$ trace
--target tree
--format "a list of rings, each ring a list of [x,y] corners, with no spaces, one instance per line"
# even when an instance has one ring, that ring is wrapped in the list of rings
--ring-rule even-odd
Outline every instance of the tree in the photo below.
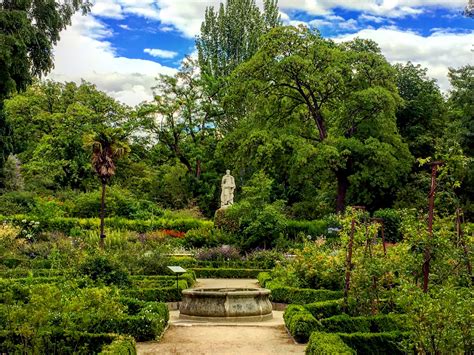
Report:
[[[23,173],[27,187],[53,189],[66,188],[86,190],[93,185],[94,177],[90,167],[90,160],[86,151],[84,151],[82,138],[87,132],[99,130],[104,126],[124,127],[131,122],[129,109],[108,96],[91,84],[83,82],[79,87],[74,83],[60,83],[48,81],[31,85],[24,93],[18,94],[5,101],[5,115],[12,132],[11,136],[15,143],[15,152],[23,163]]]
[[[281,24],[276,0],[265,0],[263,14],[259,9],[254,0],[227,0],[225,5],[221,3],[218,12],[212,7],[206,8],[205,19],[201,27],[201,33],[196,40],[196,46],[198,50],[199,65],[203,76],[218,79],[228,76],[239,64],[249,59],[258,49],[260,37],[270,29]]]
[[[25,90],[35,77],[39,77],[50,71],[53,66],[53,48],[60,38],[60,32],[70,24],[71,18],[76,11],[81,10],[85,15],[90,9],[90,2],[86,0],[70,0],[61,2],[50,0],[5,0],[0,3],[0,171],[7,155],[13,148],[14,143],[10,137],[11,132],[2,113],[4,100],[13,93]]]
[[[116,174],[116,160],[126,155],[129,151],[129,147],[125,139],[124,133],[121,129],[107,128],[104,130],[85,136],[84,141],[85,147],[91,149],[92,153],[91,158],[92,166],[100,180],[102,188],[101,199],[100,222],[100,246],[104,248],[105,238],[104,229],[105,225],[104,221],[105,217],[105,201],[106,187],[111,178]]]
[[[445,102],[435,80],[427,77],[427,69],[409,62],[404,65],[396,63],[395,68],[397,75],[397,85],[399,93],[403,100],[403,104],[397,109],[397,126],[401,135],[409,145],[411,153],[416,157],[426,157],[431,156],[434,152],[435,140],[443,134],[443,130],[445,126],[446,112]]]
[[[277,27],[264,36],[259,50],[250,60],[240,65],[232,75],[232,80],[225,107],[228,115],[233,117],[236,122],[250,116],[255,122],[268,121],[274,126],[291,127],[293,132],[313,145],[316,159],[320,162],[319,170],[312,173],[319,174],[328,169],[332,180],[337,182],[337,211],[343,211],[348,193],[351,201],[376,206],[381,196],[388,195],[399,179],[407,173],[411,165],[411,156],[397,131],[395,117],[396,109],[401,101],[397,93],[394,72],[374,42],[357,39],[348,43],[337,44],[304,27]]]

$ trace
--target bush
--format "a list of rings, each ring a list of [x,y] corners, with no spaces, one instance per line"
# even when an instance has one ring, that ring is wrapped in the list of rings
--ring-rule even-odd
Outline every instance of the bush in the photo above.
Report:
[[[255,264],[259,265],[260,268],[268,269],[272,269],[280,262],[286,261],[284,254],[276,250],[256,250],[251,253],[247,255],[246,260]]]
[[[343,301],[342,299],[338,299],[334,300],[324,301],[306,304],[304,307],[317,319],[328,318],[342,313],[342,309]]]
[[[353,349],[358,353],[365,354],[405,354],[406,352],[403,346],[403,342],[407,341],[410,337],[410,333],[404,332],[367,333],[362,333],[358,332],[349,334],[345,333],[337,333],[344,343]]]
[[[337,332],[350,333],[354,333],[358,332],[369,333],[370,331],[370,319],[367,317],[351,317],[345,314],[341,314],[328,318],[320,320],[321,324],[321,331],[333,333]]]
[[[310,236],[314,239],[319,236],[326,235],[328,226],[327,222],[323,220],[304,221],[292,220],[287,220],[286,225],[286,233],[288,237],[294,240],[298,239],[299,235],[303,234],[305,236]]]
[[[320,332],[313,332],[310,337],[308,345],[306,349],[306,355],[337,354],[355,354],[356,352],[344,343],[341,339],[337,334],[332,334]]]
[[[136,343],[133,337],[125,336],[122,335],[117,337],[112,343],[103,347],[99,355],[137,355],[136,348]]]
[[[177,288],[176,285],[167,287],[155,288],[146,288],[128,289],[123,291],[122,294],[127,297],[130,297],[149,302],[175,302],[180,301],[182,296],[181,293],[182,290],[187,288],[187,284],[185,280],[180,280]]]
[[[225,261],[230,260],[239,260],[240,258],[239,250],[237,248],[227,245],[223,245],[223,246],[206,249],[202,249],[197,252],[195,257],[198,260],[208,261],[213,260]]]
[[[272,291],[271,296],[272,301],[282,303],[291,303],[304,305],[305,304],[321,301],[333,300],[342,298],[344,292],[340,291],[336,291],[320,289],[320,290],[291,287],[287,286],[283,286],[278,283],[272,281],[270,282],[266,282],[266,287]]]
[[[397,210],[391,209],[382,209],[374,212],[374,217],[378,218],[382,218],[384,223],[384,234],[386,242],[396,243],[402,240],[402,235],[400,229],[401,222],[401,218],[400,214]]]
[[[28,214],[35,206],[35,194],[28,192],[7,192],[7,193],[0,195],[0,215]]]
[[[221,244],[227,244],[222,231],[211,226],[205,226],[198,228],[189,230],[186,234],[183,242],[183,246],[190,249],[195,248],[207,248],[216,247]]]
[[[262,272],[257,275],[257,277],[258,281],[261,287],[266,287],[266,282],[271,281],[272,278],[269,272]]]
[[[90,278],[94,281],[102,282],[106,285],[113,284],[119,286],[128,286],[131,284],[129,279],[129,275],[120,265],[115,262],[111,261],[108,257],[104,256],[92,256],[85,260],[79,267],[79,273]]]
[[[0,331],[0,353],[15,354],[21,353],[28,354],[86,354],[99,353],[104,346],[108,345],[118,337],[114,334],[95,334],[80,332],[69,332],[62,329],[54,329],[47,331],[42,331],[30,336],[26,336],[17,332],[5,331]]]
[[[307,342],[312,332],[318,329],[319,323],[303,306],[295,305],[291,305],[285,310],[284,317],[285,323],[290,333],[297,342],[302,343]]]
[[[257,278],[258,274],[267,270],[259,269],[242,269],[220,268],[192,268],[198,278]]]

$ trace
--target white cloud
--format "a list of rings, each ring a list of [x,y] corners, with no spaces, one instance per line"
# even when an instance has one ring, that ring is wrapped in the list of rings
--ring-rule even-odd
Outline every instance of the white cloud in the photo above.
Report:
[[[438,83],[443,91],[449,90],[449,82],[447,76],[449,66],[456,68],[473,62],[473,55],[474,31],[467,33],[455,33],[439,30],[426,37],[413,32],[399,30],[401,29],[392,28],[364,29],[354,34],[337,37],[336,40],[341,41],[349,40],[356,37],[371,39],[378,43],[387,59],[393,63],[403,63],[410,61],[428,68],[428,75],[433,78],[437,79]]]
[[[104,25],[92,16],[73,15],[72,26],[61,34],[61,39],[55,49],[55,69],[50,73],[49,78],[60,81],[73,81],[78,82],[82,79],[92,82],[101,90],[129,105],[135,105],[144,100],[149,100],[153,98],[151,88],[155,83],[155,78],[161,73],[171,75],[175,73],[176,69],[164,66],[154,61],[127,58],[117,55],[112,45],[104,39],[111,34]]]
[[[119,19],[123,19],[122,6],[114,0],[100,0],[95,3],[91,10],[91,14],[107,18]]]
[[[178,54],[178,52],[160,49],[156,49],[146,48],[144,49],[144,53],[146,53],[154,57],[169,59],[171,59],[177,56]]]
[[[128,25],[124,24],[120,24],[119,27],[125,30],[131,30],[131,29]]]

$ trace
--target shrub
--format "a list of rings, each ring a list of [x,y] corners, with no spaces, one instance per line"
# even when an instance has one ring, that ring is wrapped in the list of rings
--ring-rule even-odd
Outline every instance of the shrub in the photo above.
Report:
[[[127,297],[130,297],[145,301],[162,302],[173,302],[180,301],[182,296],[181,291],[186,288],[187,288],[187,284],[185,280],[180,280],[178,283],[178,287],[174,286],[165,287],[157,288],[146,288],[128,289],[123,291],[122,294]]]
[[[113,284],[119,286],[126,286],[130,285],[129,274],[118,264],[114,262],[105,256],[92,256],[85,260],[79,267],[79,273],[90,278],[95,281],[102,282],[106,285]]]
[[[342,313],[342,309],[343,301],[342,299],[338,299],[334,300],[324,301],[306,304],[305,307],[316,319],[328,318]]]
[[[340,337],[336,334],[332,334],[320,332],[313,332],[310,337],[308,345],[306,349],[306,355],[335,354],[355,354],[356,352],[343,342]]]
[[[285,257],[284,254],[276,250],[256,250],[246,256],[246,260],[258,264],[260,268],[271,269],[275,267],[279,263],[285,261]]]
[[[382,209],[374,212],[374,217],[382,218],[384,223],[384,234],[386,242],[396,243],[402,240],[402,235],[400,229],[401,222],[401,218],[400,214],[397,210],[391,209]]]
[[[0,195],[0,215],[28,214],[34,207],[36,203],[35,200],[35,194],[28,192],[7,192],[7,193]]]
[[[370,319],[367,317],[351,317],[345,314],[341,314],[325,319],[321,319],[321,330],[325,332],[335,333],[336,332],[350,333],[361,332],[366,333],[370,332]]]
[[[136,343],[134,338],[129,336],[125,336],[121,335],[116,338],[112,343],[103,347],[99,355],[136,355]]]
[[[297,240],[299,235],[311,236],[313,240],[317,237],[327,234],[327,228],[328,226],[326,221],[322,220],[305,221],[291,220],[287,220],[286,225],[286,233],[288,237],[294,240]]]
[[[262,272],[257,275],[257,277],[258,281],[261,287],[266,287],[266,282],[271,281],[272,277],[271,277],[270,273],[266,272]]]
[[[221,268],[192,268],[198,278],[257,278],[258,274],[267,270],[259,269],[243,269]]]
[[[290,333],[297,342],[302,343],[307,342],[312,332],[318,329],[319,323],[303,306],[295,305],[291,305],[285,310],[284,317],[285,323]]]
[[[406,352],[403,346],[403,342],[409,339],[411,333],[403,332],[368,333],[359,332],[350,334],[344,333],[337,333],[344,343],[353,349],[358,353],[365,354],[405,354]]]
[[[266,283],[266,287],[272,291],[271,298],[273,302],[302,304],[300,305],[321,301],[332,300],[342,298],[344,292],[340,291],[336,291],[320,289],[320,290],[291,287],[287,286],[283,286],[278,283],[272,281]]]
[[[239,250],[237,248],[227,245],[223,245],[223,246],[206,249],[202,249],[197,252],[195,256],[197,260],[209,261],[210,260],[218,260],[222,261],[229,260],[239,260],[240,258]]]
[[[206,226],[198,228],[189,230],[185,236],[183,246],[190,249],[195,248],[207,248],[216,247],[220,244],[225,244],[224,236],[222,231],[211,226]]]

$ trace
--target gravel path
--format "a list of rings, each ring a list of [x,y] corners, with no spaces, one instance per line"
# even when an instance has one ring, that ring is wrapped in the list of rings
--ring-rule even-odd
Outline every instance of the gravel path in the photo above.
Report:
[[[306,345],[296,344],[286,331],[282,317],[282,312],[274,311],[274,318],[267,321],[252,323],[202,323],[179,320],[179,311],[172,311],[170,315],[170,326],[163,337],[159,342],[147,342],[137,343],[137,351],[139,355],[159,354],[208,355],[245,355],[304,354]],[[198,279],[195,287],[212,288],[216,287],[245,288],[259,287],[256,279]]]

